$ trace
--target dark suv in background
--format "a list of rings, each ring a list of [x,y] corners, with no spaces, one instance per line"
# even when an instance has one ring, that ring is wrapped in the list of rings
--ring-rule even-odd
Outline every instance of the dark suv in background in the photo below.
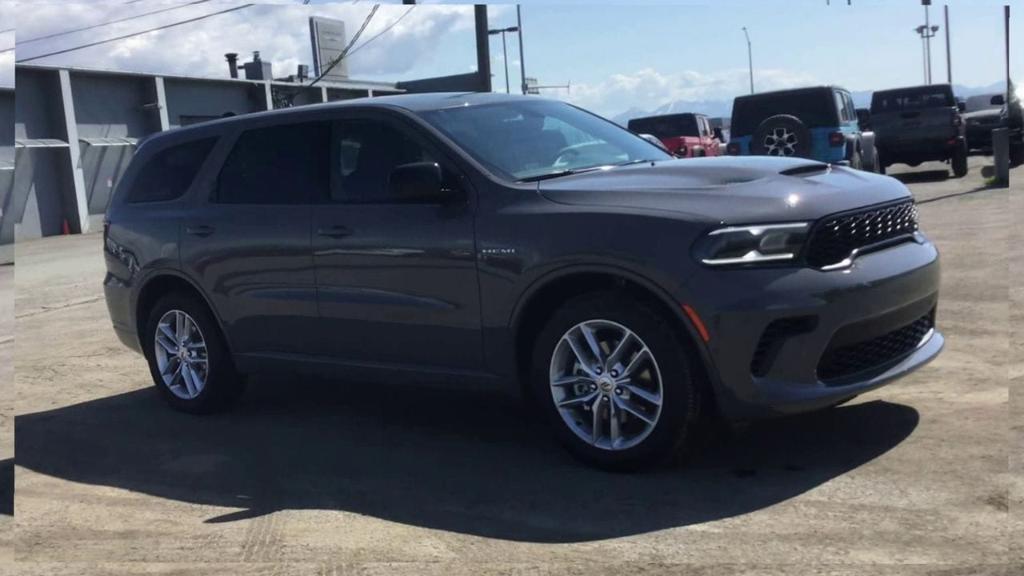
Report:
[[[876,158],[872,141],[864,136],[858,122],[858,116],[850,92],[838,87],[824,86],[760,93],[738,97],[734,101],[731,122],[731,134],[727,152],[731,155],[764,155],[807,158],[833,164],[844,164],[857,169],[875,170]]]
[[[880,160],[880,169],[883,173],[886,167],[899,163],[915,166],[927,161],[943,161],[949,163],[955,176],[962,177],[968,173],[968,146],[965,135],[965,127],[961,112],[963,105],[957,102],[950,84],[934,84],[933,85],[909,87],[874,92],[872,96],[871,115],[872,126],[876,135],[876,144]]]
[[[240,393],[245,375],[283,372],[280,382],[302,395],[301,374],[332,376],[357,386],[380,380],[461,381],[481,386],[519,382],[558,438],[579,458],[609,468],[634,468],[660,459],[684,445],[705,416],[716,413],[737,421],[833,406],[916,369],[939,353],[944,341],[935,328],[939,280],[938,252],[918,229],[916,206],[906,187],[894,179],[793,158],[675,158],[611,122],[562,102],[491,94],[425,94],[354,100],[230,118],[158,134],[142,144],[114,193],[105,228],[106,302],[120,340],[145,355],[156,387],[172,407],[193,413],[222,409]]]

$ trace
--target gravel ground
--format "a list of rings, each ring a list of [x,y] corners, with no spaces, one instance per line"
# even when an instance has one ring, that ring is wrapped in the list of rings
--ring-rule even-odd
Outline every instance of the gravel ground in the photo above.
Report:
[[[110,328],[101,292],[100,238],[94,235],[54,238],[17,245],[15,394],[17,482],[13,544],[18,574],[446,574],[784,574],[1020,574],[1024,567],[1024,478],[1021,386],[1024,364],[1019,328],[1021,311],[1020,262],[1010,260],[1010,241],[1022,233],[1010,214],[1021,209],[1024,170],[1016,170],[1013,190],[984,190],[977,157],[967,179],[947,179],[932,166],[897,170],[920,200],[923,226],[943,252],[944,274],[939,319],[948,346],[938,360],[908,378],[831,411],[755,425],[715,442],[685,466],[641,475],[610,475],[582,467],[558,450],[512,398],[481,392],[339,385],[324,382],[256,381],[235,411],[201,419],[171,412],[154,395],[143,360],[119,345]]]

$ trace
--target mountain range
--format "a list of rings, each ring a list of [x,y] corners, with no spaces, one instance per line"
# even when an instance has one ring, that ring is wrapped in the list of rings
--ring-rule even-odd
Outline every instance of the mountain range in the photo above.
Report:
[[[701,113],[711,117],[731,117],[732,99],[723,100],[678,100],[667,103],[652,110],[646,110],[635,107],[613,116],[609,119],[621,125],[625,125],[630,119],[639,117],[688,112]],[[978,94],[995,93],[1005,91],[1005,83],[1001,81],[986,86],[970,87],[954,84],[954,92],[958,97],[963,98]],[[852,91],[851,95],[857,107],[869,107],[873,91]]]

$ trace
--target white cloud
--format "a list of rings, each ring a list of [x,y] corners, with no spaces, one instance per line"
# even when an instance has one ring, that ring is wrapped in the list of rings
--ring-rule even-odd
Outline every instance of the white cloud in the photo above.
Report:
[[[629,73],[616,73],[597,83],[573,83],[569,93],[559,92],[558,96],[583,107],[607,114],[619,113],[629,109],[652,110],[672,102],[681,101],[698,102],[718,100],[730,100],[737,95],[749,92],[749,74],[747,69],[730,69],[709,73],[690,71],[664,73],[649,67]],[[772,69],[755,69],[755,83],[758,91],[782,89],[819,83],[812,74]]]
[[[277,77],[293,73],[299,63],[312,63],[308,17],[314,15],[342,19],[350,36],[359,28],[372,6],[370,2],[356,4],[286,5],[259,5],[176,27],[40,60],[34,62],[95,68],[222,77],[227,73],[223,53],[238,52],[244,62],[253,51],[259,50],[263,59],[272,62]],[[464,31],[467,39],[467,61],[475,61],[472,48],[473,10],[472,5],[418,6],[388,32],[351,57],[348,70],[352,77],[418,77],[416,70],[436,58],[440,37]],[[83,3],[32,3],[31,9],[23,3],[18,24],[18,41],[159,9],[160,3],[150,2],[127,6],[123,2]],[[29,57],[187,19],[236,6],[242,2],[211,2],[42,41],[20,44],[17,59]],[[401,16],[409,7],[400,5],[382,5],[360,39],[358,45],[379,33]],[[461,71],[461,62],[450,67],[446,74]],[[494,7],[492,16],[505,9]]]

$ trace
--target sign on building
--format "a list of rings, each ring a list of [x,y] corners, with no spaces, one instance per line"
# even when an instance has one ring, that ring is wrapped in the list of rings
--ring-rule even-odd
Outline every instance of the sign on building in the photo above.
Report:
[[[345,21],[314,16],[310,18],[310,27],[312,46],[314,71],[317,77],[337,59],[346,46]],[[328,80],[344,80],[348,78],[347,62],[343,60],[330,70],[324,78]]]

